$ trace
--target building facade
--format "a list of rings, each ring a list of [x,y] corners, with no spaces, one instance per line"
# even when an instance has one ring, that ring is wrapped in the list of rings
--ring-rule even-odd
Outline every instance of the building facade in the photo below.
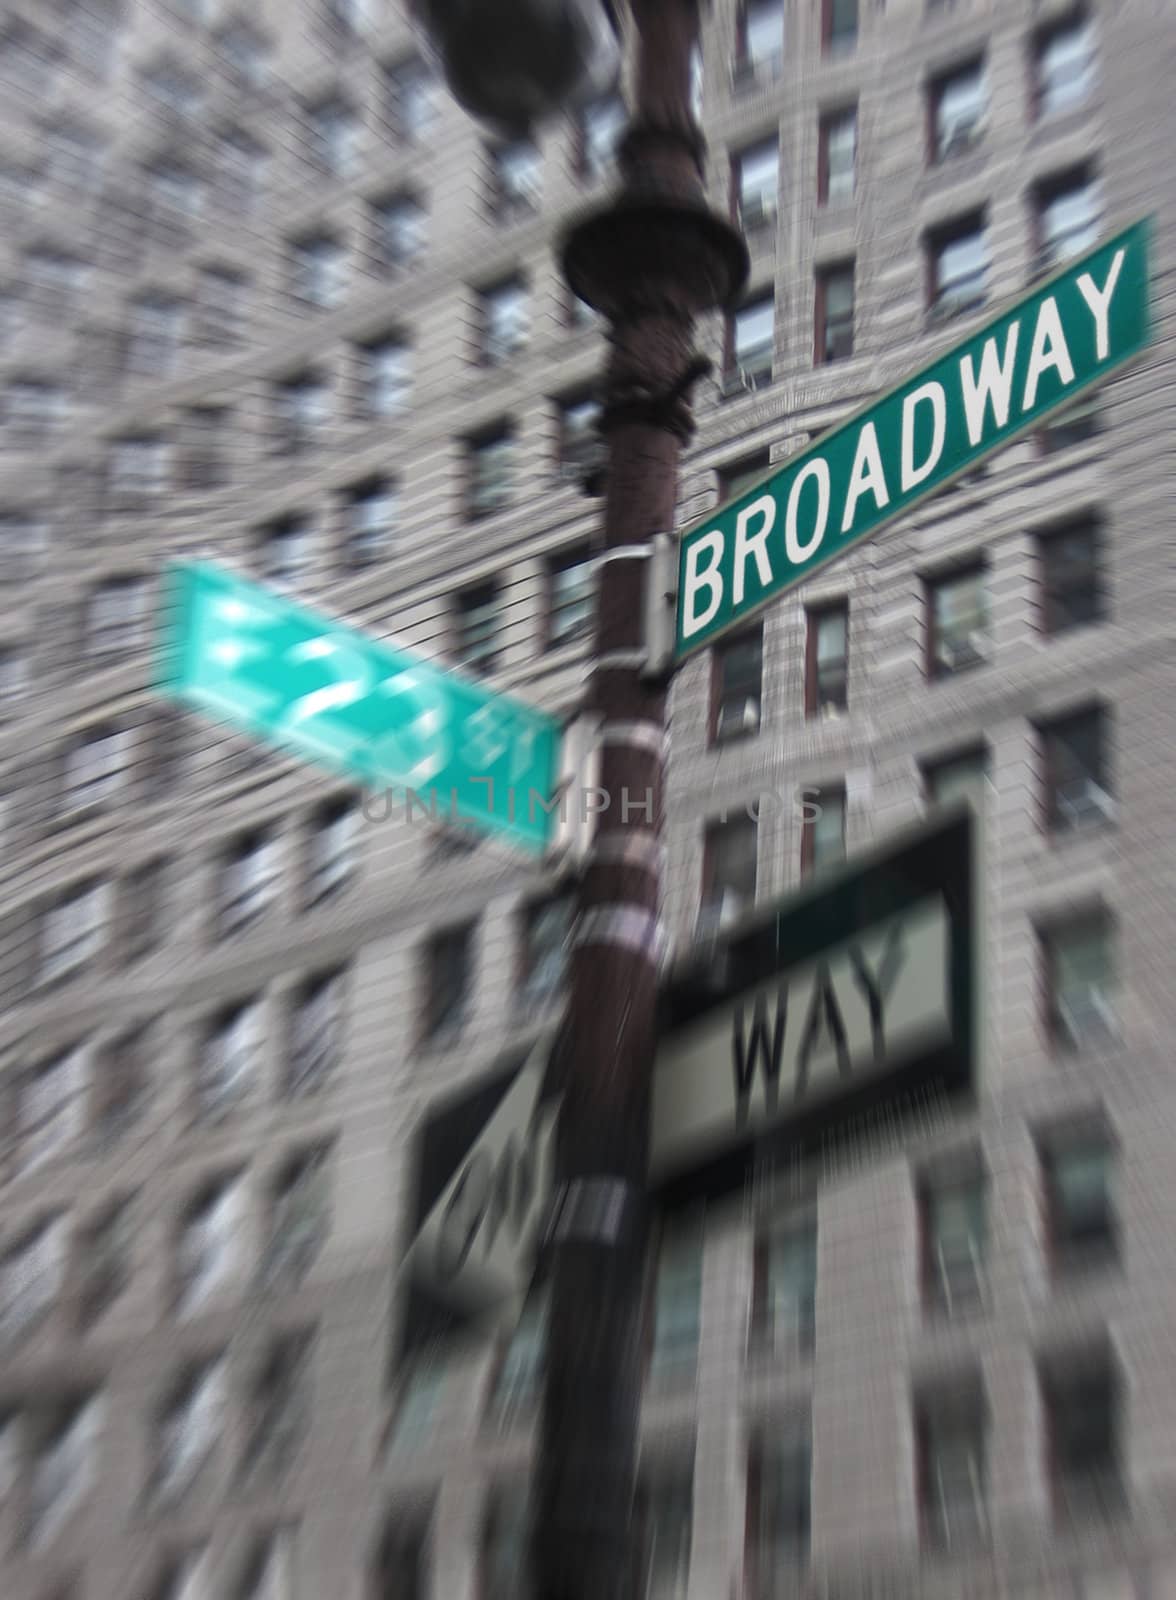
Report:
[[[150,655],[164,557],[206,555],[563,715],[575,709],[585,673],[597,500],[584,496],[602,327],[562,289],[552,246],[560,225],[607,186],[621,109],[608,99],[531,145],[492,145],[430,77],[392,0],[295,0],[235,10],[215,0],[9,0],[0,34],[4,241],[0,247],[1,1060],[6,1107],[0,1218],[0,1589],[13,1600],[493,1599],[516,1594],[543,1332],[539,1301],[513,1334],[398,1365],[396,1268],[407,1243],[414,1135],[426,1110],[558,1017],[567,884],[503,846],[367,806],[347,787],[159,700]],[[698,329],[719,375],[697,391],[698,433],[682,464],[681,526],[891,384],[1072,252],[1151,212],[1155,338],[1147,357],[1042,433],[1018,443],[679,671],[672,698],[664,918],[678,954],[966,789],[986,811],[985,1040],[976,1103],[860,1146],[783,1193],[769,1183],[675,1225],[652,1260],[639,1549],[648,1600],[764,1600],[789,1594],[1164,1600],[1176,1594],[1176,1234],[1170,1225],[1176,789],[1171,426],[1176,200],[1166,163],[1175,13],[1169,1],[713,0],[695,79],[714,202],[738,209],[753,256],[744,305]]]

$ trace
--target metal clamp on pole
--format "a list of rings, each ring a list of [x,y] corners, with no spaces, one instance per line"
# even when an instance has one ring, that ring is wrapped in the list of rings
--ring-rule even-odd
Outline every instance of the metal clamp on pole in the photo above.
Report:
[[[571,1241],[614,1247],[643,1200],[641,1192],[630,1182],[615,1175],[573,1179],[561,1187],[553,1197],[549,1218],[543,1233],[541,1248],[545,1253],[553,1244]]]
[[[662,532],[655,535],[649,547],[649,560],[645,575],[644,614],[644,638],[646,661],[641,675],[648,680],[665,680],[673,670],[676,635],[676,612],[678,593],[678,541],[672,534]]]

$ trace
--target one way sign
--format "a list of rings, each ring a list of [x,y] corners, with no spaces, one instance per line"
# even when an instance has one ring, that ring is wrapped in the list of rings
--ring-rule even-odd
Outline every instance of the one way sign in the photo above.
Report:
[[[546,1030],[527,1052],[502,1059],[488,1077],[431,1110],[419,1137],[415,1235],[402,1265],[417,1322],[458,1324],[491,1316],[509,1322],[517,1312],[533,1277],[538,1236],[552,1193],[555,1130],[557,1109],[555,1034]]]

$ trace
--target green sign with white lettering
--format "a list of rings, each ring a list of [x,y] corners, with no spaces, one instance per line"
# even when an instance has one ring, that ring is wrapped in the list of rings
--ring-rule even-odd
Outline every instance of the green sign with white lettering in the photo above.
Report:
[[[546,848],[558,817],[555,799],[562,732],[558,722],[512,697],[494,693],[466,677],[369,638],[358,631],[210,563],[175,563],[169,570],[163,617],[162,689],[170,695],[309,760],[380,790],[399,791],[409,820],[415,815],[500,833],[533,852]]]
[[[684,533],[680,544],[676,652],[679,661],[745,621],[775,598],[830,562],[1138,355],[1148,344],[1148,221],[1142,221],[1071,262],[1033,292],[763,479]]]

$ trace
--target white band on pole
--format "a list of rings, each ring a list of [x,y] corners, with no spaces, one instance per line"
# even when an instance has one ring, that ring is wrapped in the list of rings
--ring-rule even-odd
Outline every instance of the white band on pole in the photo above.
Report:
[[[628,950],[660,965],[668,949],[668,936],[656,914],[636,905],[613,905],[591,908],[579,916],[574,941],[577,947],[593,944],[611,945]]]
[[[669,737],[661,725],[653,721],[615,721],[604,723],[600,729],[599,740],[602,745],[617,745],[643,750],[659,756],[664,760],[668,758],[669,746]]]

